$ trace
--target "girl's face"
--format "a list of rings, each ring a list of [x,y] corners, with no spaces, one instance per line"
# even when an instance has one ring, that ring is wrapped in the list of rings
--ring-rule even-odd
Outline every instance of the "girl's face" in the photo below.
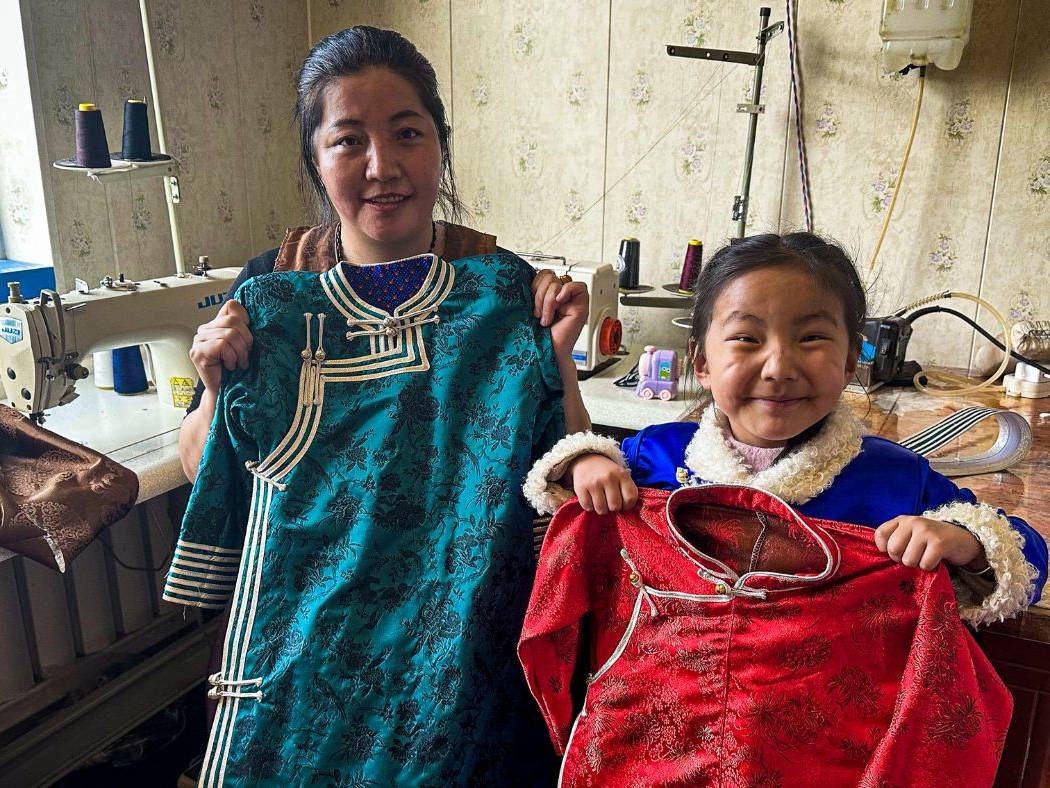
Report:
[[[722,291],[714,305],[711,323],[694,365],[699,383],[711,391],[716,404],[726,415],[737,440],[759,447],[782,446],[834,410],[843,390],[853,375],[858,361],[845,325],[843,303],[833,294],[826,291],[808,273],[783,266],[754,270],[731,281]]]
[[[327,87],[323,95],[324,111],[313,142],[319,176],[342,224],[344,245],[354,248],[387,248],[396,253],[402,248],[429,244],[433,211],[441,175],[441,151],[435,123],[410,83],[387,68],[373,68],[337,79]]]

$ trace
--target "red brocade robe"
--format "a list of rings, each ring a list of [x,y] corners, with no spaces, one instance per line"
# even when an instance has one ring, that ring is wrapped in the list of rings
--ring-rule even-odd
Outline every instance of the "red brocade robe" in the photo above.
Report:
[[[777,497],[746,486],[708,485],[669,492],[643,489],[638,509],[604,516],[584,512],[574,500],[558,510],[545,539],[518,653],[558,753],[564,753],[561,782],[566,785],[655,786],[990,786],[993,782],[1012,711],[1012,697],[960,620],[947,571],[926,572],[892,562],[875,548],[871,528],[802,517]],[[591,670],[581,712],[575,717],[570,685],[587,620]]]

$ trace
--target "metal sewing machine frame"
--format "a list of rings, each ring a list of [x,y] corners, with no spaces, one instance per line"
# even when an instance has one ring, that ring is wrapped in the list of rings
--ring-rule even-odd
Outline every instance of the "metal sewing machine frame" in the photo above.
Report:
[[[62,160],[52,163],[56,169],[78,173],[103,186],[108,200],[109,183],[161,176],[164,187],[176,276],[140,282],[125,281],[115,245],[112,276],[104,277],[94,290],[78,278],[75,291],[62,295],[47,289],[32,303],[22,299],[16,284],[0,314],[0,373],[0,394],[13,407],[24,411],[37,422],[43,422],[46,409],[67,404],[77,397],[73,384],[89,375],[82,363],[92,352],[133,344],[147,344],[163,370],[154,370],[161,401],[178,408],[187,405],[186,390],[195,386],[198,376],[187,355],[195,328],[213,317],[226,297],[236,269],[221,269],[210,276],[206,256],[192,274],[186,272],[176,208],[180,201],[179,162],[170,156],[163,160],[145,162],[116,160],[111,167],[91,168],[72,166]],[[147,0],[138,0],[159,152],[168,153],[150,30]]]
[[[208,269],[204,263],[195,273],[136,282],[105,276],[95,289],[78,279],[77,290],[61,295],[52,290],[43,290],[38,299],[22,299],[14,282],[6,303],[0,303],[0,401],[42,423],[48,410],[76,400],[75,384],[89,375],[84,362],[94,352],[145,343],[150,349],[159,401],[174,408],[186,407],[198,378],[188,353],[197,326],[213,318],[229,295],[239,268]]]

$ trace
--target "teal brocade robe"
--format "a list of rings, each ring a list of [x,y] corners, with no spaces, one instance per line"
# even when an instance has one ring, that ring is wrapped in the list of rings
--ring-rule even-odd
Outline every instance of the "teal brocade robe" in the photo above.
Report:
[[[531,269],[512,254],[466,257],[451,263],[428,255],[429,270],[420,290],[390,314],[356,293],[341,265],[323,274],[296,271],[263,275],[247,281],[236,296],[248,312],[254,340],[249,369],[226,374],[164,594],[169,601],[218,609],[232,601],[221,671],[208,679],[219,702],[200,785],[381,785],[524,784],[543,779],[537,764],[549,753],[541,720],[530,702],[514,652],[534,572],[530,512],[519,491],[527,468],[563,434],[562,386],[549,335],[532,317]]]

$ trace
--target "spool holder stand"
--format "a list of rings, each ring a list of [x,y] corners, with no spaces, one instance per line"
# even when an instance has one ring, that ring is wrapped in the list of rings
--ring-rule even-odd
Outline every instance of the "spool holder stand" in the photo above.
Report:
[[[749,114],[748,130],[740,192],[734,197],[732,219],[737,222],[736,238],[744,237],[749,198],[758,116],[764,113],[765,107],[760,103],[766,48],[767,43],[784,30],[784,21],[769,24],[770,8],[763,7],[759,9],[760,23],[757,36],[758,52],[749,52],[667,45],[667,54],[673,57],[682,57],[746,65],[755,68],[750,101],[737,104],[736,112]]]
[[[175,207],[180,201],[180,192],[178,178],[179,165],[174,158],[149,162],[135,162],[113,159],[114,165],[108,168],[94,168],[74,167],[52,163],[56,169],[84,173],[90,179],[105,186],[111,181],[121,179],[130,180],[155,177],[163,177],[173,254],[177,276],[184,277],[186,273],[179,226]],[[160,101],[147,4],[147,0],[138,0],[151,92],[152,102],[159,152],[168,155],[168,149]],[[112,217],[110,219],[112,233]]]
[[[732,210],[732,218],[737,224],[735,238],[744,237],[746,224],[758,118],[765,110],[765,106],[760,103],[766,47],[767,43],[784,30],[784,21],[769,24],[771,9],[763,6],[759,10],[760,22],[757,36],[758,46],[757,52],[752,52],[683,46],[671,44],[665,48],[669,56],[745,65],[755,68],[750,101],[738,103],[736,109],[737,113],[747,113],[749,117],[744,163],[739,194],[735,195]],[[690,295],[681,293],[676,283],[661,286],[669,295],[644,296],[638,293],[621,293],[620,303],[627,306],[675,309],[680,310],[688,308]]]

